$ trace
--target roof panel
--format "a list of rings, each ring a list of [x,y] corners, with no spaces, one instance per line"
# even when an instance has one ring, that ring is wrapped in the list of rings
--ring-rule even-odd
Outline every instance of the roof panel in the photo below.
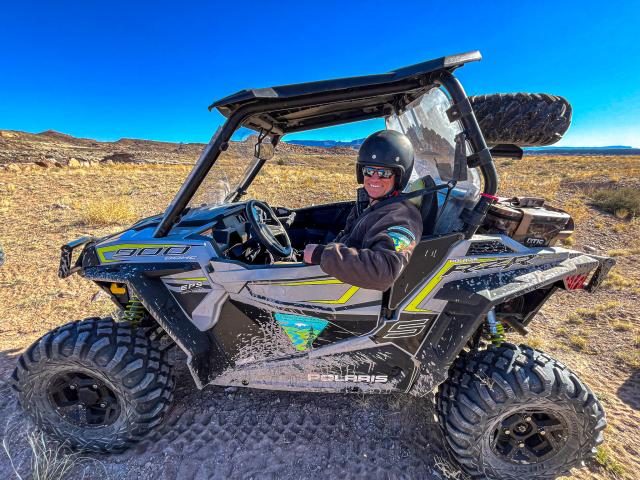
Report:
[[[264,88],[243,90],[219,100],[210,105],[209,109],[217,108],[222,114],[228,117],[240,108],[251,104],[256,121],[246,120],[243,125],[258,130],[277,117],[279,123],[273,125],[275,131],[287,132],[300,129],[302,125],[307,125],[309,129],[318,127],[314,126],[313,117],[318,118],[318,105],[323,105],[327,115],[321,115],[324,123],[331,114],[331,104],[336,106],[336,117],[365,119],[369,108],[370,119],[379,116],[391,97],[408,93],[426,85],[423,80],[436,72],[446,70],[451,71],[469,62],[482,60],[479,50],[466,53],[443,57],[394,70],[388,73],[286,85]],[[260,113],[271,112],[270,119]],[[278,111],[281,115],[273,115],[273,111]]]

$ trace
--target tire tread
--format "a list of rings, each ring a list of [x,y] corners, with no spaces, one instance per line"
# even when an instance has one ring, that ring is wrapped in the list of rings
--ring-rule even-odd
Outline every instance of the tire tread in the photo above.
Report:
[[[575,456],[554,467],[552,471],[542,473],[536,477],[541,479],[552,478],[566,473],[595,451],[595,447],[603,441],[603,431],[606,426],[606,420],[603,408],[588,387],[572,372],[561,363],[543,353],[523,345],[504,344],[500,347],[490,346],[488,350],[468,352],[463,352],[450,369],[449,379],[440,386],[436,401],[439,420],[448,443],[464,470],[472,476],[520,480],[523,472],[510,472],[495,468],[484,454],[480,446],[480,440],[490,426],[482,424],[512,405],[520,405],[529,400],[543,398],[568,405],[579,414],[581,427]]]
[[[21,355],[10,380],[13,388],[17,391],[20,403],[41,428],[83,450],[97,452],[122,451],[140,439],[154,426],[160,423],[168,411],[173,399],[174,383],[171,366],[165,353],[161,351],[158,344],[146,335],[146,330],[123,322],[116,322],[109,318],[92,317],[56,328],[39,339]],[[48,410],[41,405],[50,405],[47,399],[45,403],[47,379],[55,375],[55,368],[60,365],[95,372],[107,378],[119,393],[121,402],[126,403],[127,409],[121,406],[124,423],[110,432],[109,426],[101,428],[101,436],[82,435],[87,432],[58,418],[52,408]],[[108,358],[108,362],[97,362],[103,356]]]

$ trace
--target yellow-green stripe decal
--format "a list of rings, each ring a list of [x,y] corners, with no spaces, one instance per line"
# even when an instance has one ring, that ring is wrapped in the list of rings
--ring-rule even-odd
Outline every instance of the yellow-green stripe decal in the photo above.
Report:
[[[360,288],[356,286],[351,286],[338,300],[309,300],[306,302],[313,303],[336,304],[343,304],[349,301],[355,294]]]
[[[493,256],[492,258],[486,258],[480,259],[476,258],[472,259],[468,259],[448,260],[436,274],[414,298],[404,310],[404,312],[424,312],[431,313],[431,310],[418,308],[418,306],[435,288],[452,267],[460,263],[465,263],[472,262],[483,263],[496,260]]]
[[[267,286],[298,286],[321,285],[334,285],[343,284],[345,283],[337,279],[326,279],[322,280],[316,280],[296,281],[280,282],[268,283]],[[350,300],[361,287],[351,286],[340,298],[333,300],[302,300],[305,302],[312,303],[335,304],[344,304]]]
[[[177,281],[207,281],[208,279],[204,277],[181,278],[173,278],[169,277],[171,278],[166,278],[166,280]]]
[[[273,286],[292,286],[311,285],[315,285],[338,284],[342,284],[341,280],[333,279],[328,279],[324,280],[299,281],[283,282],[279,282],[269,283],[266,285]]]

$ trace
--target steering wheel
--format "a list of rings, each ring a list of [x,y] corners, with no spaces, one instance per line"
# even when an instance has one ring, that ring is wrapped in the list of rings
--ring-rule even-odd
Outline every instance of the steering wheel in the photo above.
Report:
[[[246,215],[254,233],[260,242],[270,253],[279,258],[286,258],[290,256],[292,252],[292,248],[290,239],[284,227],[271,208],[266,203],[255,200],[249,200],[246,205]]]

